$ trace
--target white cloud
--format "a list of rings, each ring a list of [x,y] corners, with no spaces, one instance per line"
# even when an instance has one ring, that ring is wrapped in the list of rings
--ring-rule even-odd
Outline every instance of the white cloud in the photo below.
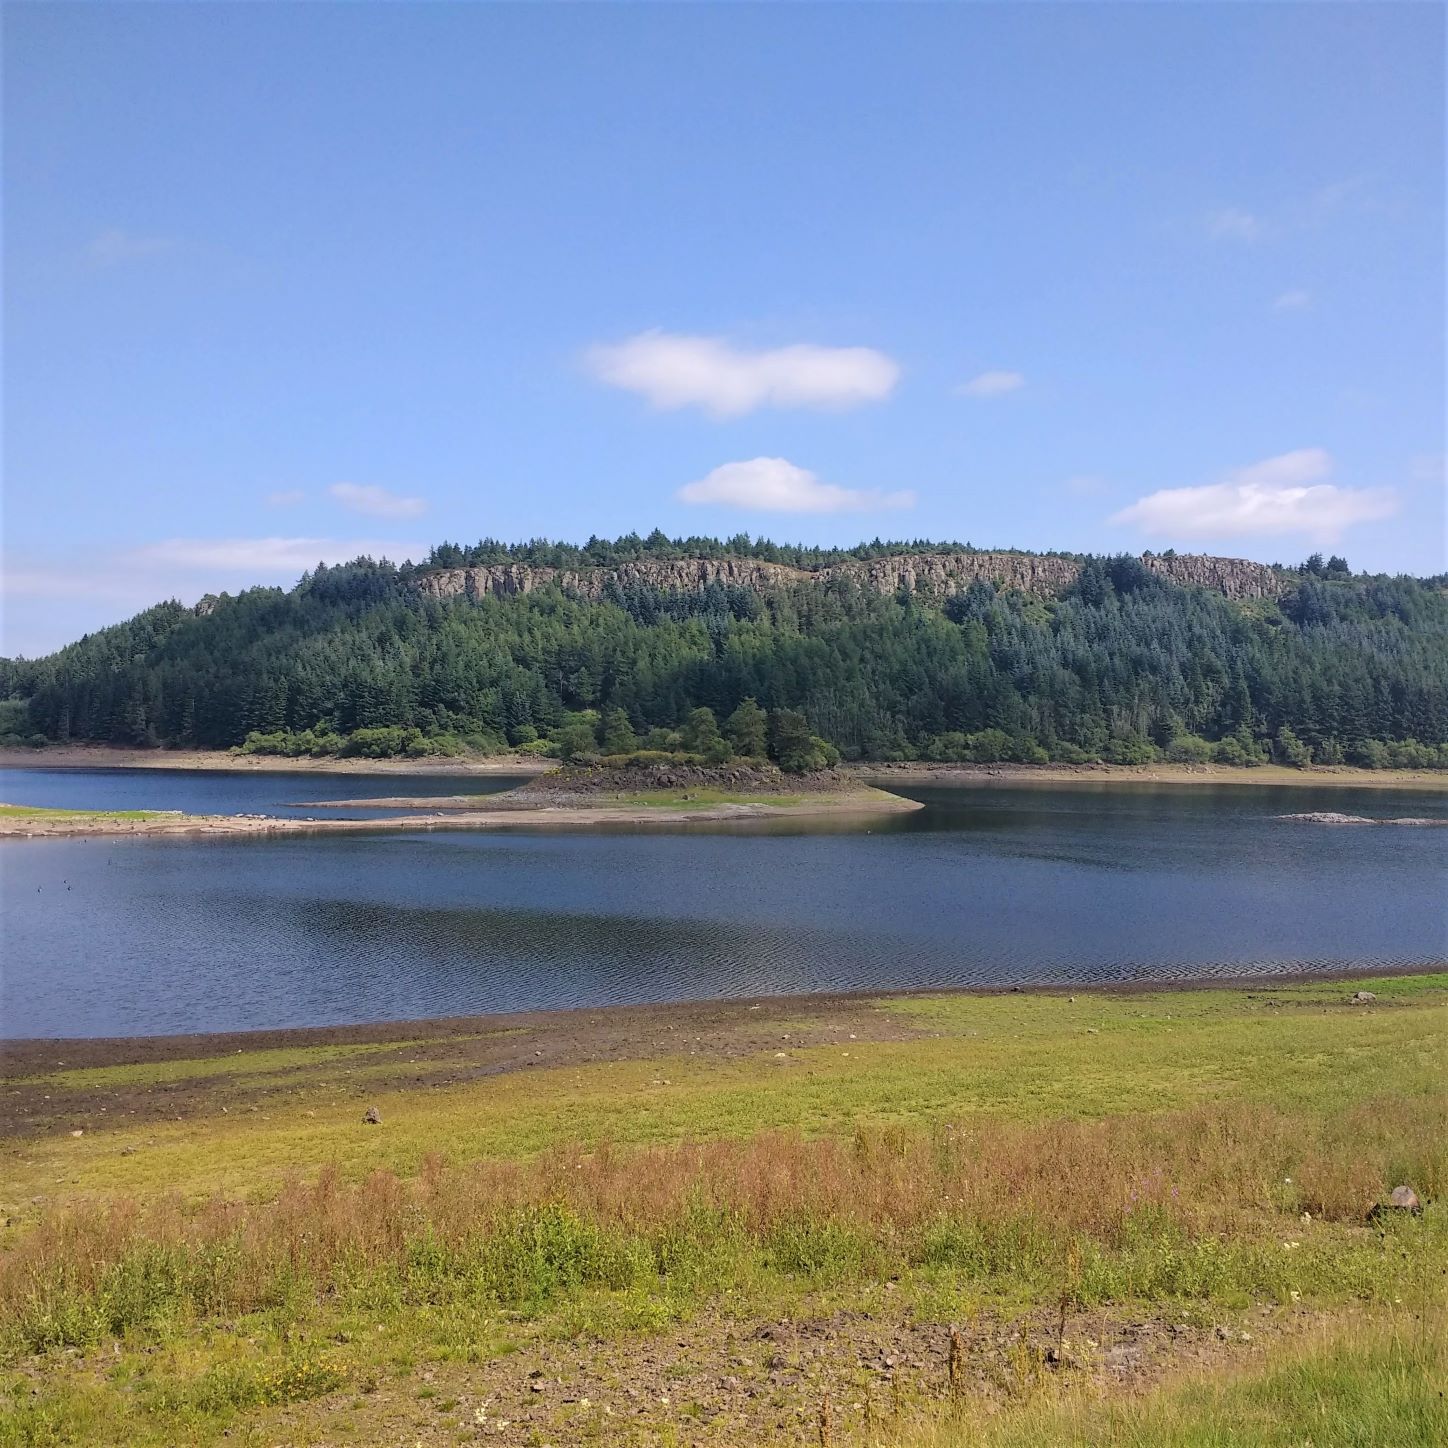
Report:
[[[172,250],[176,243],[172,238],[132,234],[116,227],[100,232],[86,247],[86,257],[96,267],[107,267],[144,259]]]
[[[958,387],[956,391],[961,395],[979,398],[992,398],[1009,394],[1024,387],[1026,380],[1022,373],[1005,370],[992,370],[981,373]]]
[[[1321,448],[1308,448],[1280,455],[1228,473],[1221,482],[1202,486],[1161,490],[1144,497],[1111,517],[1112,523],[1133,525],[1150,536],[1172,539],[1215,538],[1301,534],[1325,544],[1333,542],[1351,525],[1391,517],[1398,509],[1398,499],[1391,489],[1351,489],[1324,482],[1333,469],[1330,455]]]
[[[689,504],[715,504],[762,511],[816,514],[909,508],[916,502],[912,491],[888,492],[845,488],[821,482],[815,474],[782,458],[759,457],[751,460],[729,463],[716,468],[702,479],[679,488],[677,497]]]
[[[272,491],[267,495],[265,501],[268,506],[282,508],[296,506],[305,500],[306,496],[305,491],[298,489]]]
[[[1272,305],[1274,311],[1289,311],[1306,309],[1311,305],[1312,299],[1311,295],[1308,291],[1301,289],[1292,289],[1282,293],[1275,298]]]
[[[427,510],[427,503],[423,498],[399,496],[380,486],[340,483],[329,486],[329,495],[351,511],[378,517],[409,518],[419,516]]]
[[[1211,239],[1240,242],[1253,242],[1261,239],[1265,231],[1264,223],[1252,213],[1237,207],[1222,207],[1210,212],[1206,219],[1207,232]]]
[[[865,347],[826,347],[807,343],[757,351],[739,348],[722,338],[673,334],[655,330],[612,344],[594,345],[585,355],[585,365],[599,381],[644,396],[654,407],[668,411],[696,405],[718,418],[738,417],[762,407],[841,409],[882,400],[890,395],[901,373],[897,363],[881,352]]]

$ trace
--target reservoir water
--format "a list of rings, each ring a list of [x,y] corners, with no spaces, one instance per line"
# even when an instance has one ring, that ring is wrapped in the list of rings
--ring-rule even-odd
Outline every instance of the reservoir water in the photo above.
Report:
[[[580,1005],[819,991],[1164,981],[1441,963],[1448,959],[1448,828],[1315,826],[1277,818],[1298,811],[1448,818],[1448,794],[1315,787],[1073,785],[899,789],[927,805],[918,813],[865,820],[484,833],[460,831],[227,839],[43,839],[0,842],[0,1034],[9,1037],[147,1034],[313,1025]],[[188,772],[2,770],[0,800],[58,806],[304,814],[315,799],[484,792],[516,781],[462,776],[204,775]]]

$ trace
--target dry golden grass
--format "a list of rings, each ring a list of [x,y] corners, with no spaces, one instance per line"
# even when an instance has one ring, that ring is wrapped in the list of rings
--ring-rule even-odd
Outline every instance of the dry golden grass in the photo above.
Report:
[[[1425,1097],[1377,1103],[1328,1119],[1240,1103],[1148,1117],[1034,1124],[986,1121],[935,1129],[875,1128],[841,1140],[770,1131],[751,1138],[623,1150],[556,1149],[529,1161],[450,1165],[434,1156],[412,1180],[381,1170],[350,1184],[329,1168],[309,1182],[293,1177],[272,1202],[119,1198],[54,1213],[19,1240],[0,1262],[0,1310],[25,1348],[84,1341],[140,1323],[179,1302],[201,1317],[265,1308],[294,1291],[326,1296],[362,1275],[390,1277],[405,1299],[477,1290],[504,1300],[541,1301],[562,1287],[738,1274],[741,1259],[786,1271],[847,1276],[927,1263],[967,1269],[987,1280],[1014,1274],[1024,1283],[1064,1282],[1081,1297],[1099,1300],[1177,1290],[1277,1292],[1289,1277],[1310,1292],[1320,1271],[1351,1289],[1361,1266],[1331,1229],[1360,1229],[1388,1183],[1406,1174],[1430,1197],[1448,1185],[1448,1101]]]

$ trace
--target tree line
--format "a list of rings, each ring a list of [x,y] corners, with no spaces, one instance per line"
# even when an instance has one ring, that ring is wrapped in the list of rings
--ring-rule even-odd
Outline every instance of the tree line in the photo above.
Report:
[[[1341,559],[1307,561],[1282,599],[1242,603],[1158,577],[1132,557],[1089,557],[1067,595],[1049,600],[978,583],[942,601],[902,592],[885,597],[841,579],[758,591],[720,585],[689,593],[614,584],[595,602],[550,587],[511,599],[431,599],[410,585],[413,570],[367,559],[314,570],[293,589],[258,588],[212,601],[202,615],[170,601],[38,660],[0,660],[6,737],[205,747],[276,746],[285,751],[410,753],[527,748],[559,754],[614,753],[624,737],[640,748],[680,748],[692,717],[731,721],[747,700],[823,750],[850,759],[1145,761],[1154,759],[1448,765],[1448,601],[1441,580],[1352,576]]]

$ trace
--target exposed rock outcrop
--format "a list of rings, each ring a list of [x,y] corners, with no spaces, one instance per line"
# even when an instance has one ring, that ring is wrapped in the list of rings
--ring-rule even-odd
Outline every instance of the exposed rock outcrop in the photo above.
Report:
[[[431,570],[417,575],[415,587],[430,597],[511,598],[554,584],[587,600],[601,598],[610,584],[648,586],[670,591],[697,592],[715,583],[761,591],[796,584],[848,580],[865,589],[888,595],[904,587],[923,595],[941,597],[960,592],[978,580],[1041,597],[1060,597],[1080,575],[1080,561],[1068,556],[1004,552],[902,554],[863,560],[853,560],[812,571],[747,558],[656,560],[635,560],[608,567],[566,569],[518,564],[501,564]],[[1291,576],[1271,567],[1246,560],[1199,555],[1147,556],[1142,561],[1150,571],[1181,585],[1205,587],[1233,599],[1277,598],[1291,586]]]

